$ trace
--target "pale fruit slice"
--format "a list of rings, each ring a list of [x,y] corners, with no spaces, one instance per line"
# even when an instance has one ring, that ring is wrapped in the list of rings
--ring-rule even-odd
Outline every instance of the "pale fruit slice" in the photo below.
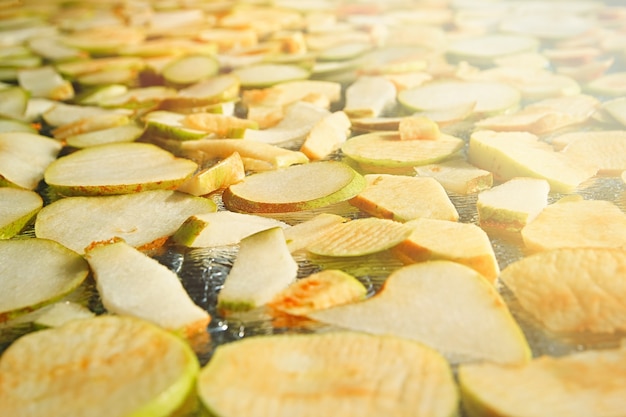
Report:
[[[111,127],[91,132],[82,133],[70,136],[65,139],[66,146],[77,148],[84,148],[109,144],[110,143],[118,143],[133,142],[140,138],[144,132],[144,129],[132,121],[128,123],[120,126]]]
[[[42,67],[23,69],[18,71],[18,80],[19,86],[25,89],[32,97],[47,98],[52,100],[65,101],[74,98],[75,91],[71,82],[65,79],[58,73],[54,67],[50,66],[40,66]]]
[[[521,94],[519,90],[507,84],[498,82],[468,81],[439,81],[428,83],[418,87],[398,92],[398,101],[409,110],[416,111],[433,111],[459,107],[471,103],[475,103],[473,112],[479,114],[487,114],[503,112],[517,107],[521,99]]]
[[[304,249],[318,239],[325,233],[327,228],[339,223],[347,222],[348,219],[339,215],[330,213],[320,213],[313,217],[285,229],[284,232],[288,247],[291,253],[293,253]]]
[[[204,196],[218,190],[224,189],[243,180],[246,176],[244,163],[238,152],[234,152],[229,156],[223,159],[211,166],[196,173],[176,189],[196,196]]]
[[[490,34],[460,39],[452,42],[447,48],[446,52],[453,60],[460,61],[466,61],[473,65],[484,66],[493,65],[496,59],[516,54],[532,52],[538,49],[539,45],[539,40],[531,36],[501,33],[499,34]]]
[[[559,333],[614,333],[626,330],[626,307],[621,301],[626,294],[626,290],[620,277],[620,271],[626,268],[626,251],[621,249],[581,247],[557,249],[536,253],[510,264],[503,270],[500,278],[513,293],[524,310],[550,330]]]
[[[0,239],[8,239],[19,233],[34,217],[43,206],[43,200],[35,191],[2,187],[0,189]]]
[[[626,127],[626,97],[620,97],[608,100],[602,103],[601,109],[607,113],[624,127]]]
[[[218,212],[195,215],[186,220],[172,237],[173,241],[179,244],[191,247],[212,247],[237,244],[243,239],[260,231],[277,227],[288,227],[287,225],[274,219],[250,214],[239,213],[227,211],[220,211]]]
[[[396,92],[395,85],[383,76],[361,76],[346,89],[345,98],[345,104],[343,111],[351,118],[374,117],[380,116],[392,108],[396,101]]]
[[[390,275],[381,291],[372,297],[360,302],[313,312],[308,317],[326,323],[353,330],[376,334],[388,334],[421,342],[437,350],[454,363],[478,361],[487,361],[506,364],[526,363],[530,358],[530,350],[522,332],[495,288],[481,275],[469,267],[450,261],[440,260],[414,264],[401,268]]]
[[[192,158],[206,159],[225,158],[236,152],[240,154],[246,170],[257,171],[261,171],[274,170],[280,168],[285,168],[297,164],[303,164],[310,161],[302,152],[294,151],[276,146],[271,144],[248,140],[224,139],[199,139],[192,141],[186,141],[180,145],[180,150],[183,155]]]
[[[448,260],[465,265],[477,271],[491,282],[495,281],[501,271],[488,235],[479,227],[470,223],[461,223],[435,219],[421,218],[405,223],[413,230],[408,238],[393,248],[393,253],[407,263],[423,262],[429,260]]]
[[[489,229],[499,229],[514,232],[518,232],[538,215],[548,204],[548,195],[551,187],[545,179],[517,177],[479,193],[477,198],[476,207],[481,227]]]
[[[617,175],[626,169],[626,131],[620,130],[616,131],[590,131],[569,133],[553,139],[555,141],[564,140],[567,144],[563,150],[564,153],[586,160],[598,167],[598,173],[605,175]]]
[[[310,72],[305,68],[297,65],[264,63],[260,63],[235,69],[232,73],[239,78],[242,88],[255,88],[268,87],[283,82],[299,80],[305,80],[309,78]]]
[[[626,247],[626,214],[610,201],[602,200],[563,200],[546,207],[528,224],[520,231],[525,245],[530,251],[539,251],[570,247]]]
[[[386,250],[400,243],[410,235],[411,229],[403,224],[389,219],[371,218],[362,218],[332,225],[313,242],[306,247],[308,251],[316,255],[338,257],[348,257],[368,255]]]
[[[95,280],[98,292],[105,308],[111,313],[132,316],[152,322],[167,330],[181,333],[187,337],[205,330],[210,320],[209,314],[192,301],[175,272],[121,240],[115,242],[98,244],[88,250],[85,255]]]
[[[367,288],[355,277],[340,270],[328,269],[310,275],[296,281],[275,296],[268,304],[271,308],[290,315],[303,316],[313,311],[362,300],[367,296]]]
[[[60,142],[42,135],[20,132],[0,133],[0,186],[8,186],[33,190],[44,177],[44,171],[56,158],[63,146]]]
[[[459,217],[458,213],[442,185],[433,178],[425,177],[414,177],[385,174],[367,174],[363,177],[367,180],[367,187],[355,197],[350,200],[350,204],[373,216],[404,222],[419,218],[429,218],[453,221],[457,221]]]
[[[201,372],[198,379],[198,393],[205,407],[213,414],[228,417],[254,414],[258,416],[293,415],[305,413],[313,415],[339,415],[347,417],[371,417],[384,415],[426,417],[449,417],[458,413],[458,395],[449,365],[438,353],[418,343],[388,336],[378,336],[349,332],[333,332],[321,334],[262,336],[249,338],[218,347],[210,362]],[[272,375],[272,383],[268,384],[266,375]]]
[[[161,74],[167,83],[177,86],[186,86],[206,80],[218,74],[219,70],[219,62],[214,56],[197,54],[188,54],[175,59],[170,62],[162,69]]]
[[[83,117],[71,122],[60,125],[51,131],[54,138],[58,140],[64,140],[71,136],[91,132],[97,131],[114,127],[127,124],[131,121],[128,115],[111,111],[109,112],[99,113]]]
[[[0,414],[13,416],[24,415],[82,415],[87,409],[92,417],[158,416],[169,415],[181,407],[192,392],[199,365],[195,354],[183,340],[147,322],[127,317],[103,316],[84,320],[77,320],[60,327],[35,332],[20,338],[5,351],[0,362]],[[55,384],[49,383],[50,374],[55,374]]]
[[[415,171],[418,176],[425,177],[432,177],[442,185],[446,191],[463,195],[475,193],[491,188],[493,184],[493,176],[491,172],[479,168],[469,163],[464,159],[452,159],[452,160],[415,167]]]
[[[281,291],[295,281],[298,269],[298,265],[289,252],[286,243],[282,227],[274,227],[249,236],[241,240],[238,254],[218,296],[218,308],[228,311],[244,311],[254,309],[268,303]]]
[[[617,98],[626,95],[626,72],[621,72],[611,72],[592,80],[583,87],[591,94],[607,98]]]
[[[469,145],[469,162],[481,168],[492,172],[496,179],[504,181],[517,177],[529,177],[546,179],[550,184],[551,190],[555,192],[571,192],[583,182],[595,175],[596,169],[592,164],[553,150],[547,143],[540,141],[538,137],[530,133],[524,132],[497,132],[485,130],[475,132],[471,135]]]
[[[307,98],[318,95],[325,97],[330,104],[341,100],[341,84],[337,82],[317,80],[298,80],[283,82],[264,89],[249,89],[242,92],[242,103],[248,107],[255,106],[282,107],[292,104],[298,101],[307,101]]]
[[[114,143],[80,150],[56,160],[47,167],[44,177],[47,184],[62,195],[103,195],[120,194],[159,189],[175,189],[186,181],[197,170],[197,164],[190,160],[176,157],[170,153],[152,144],[144,143]]]
[[[0,89],[0,116],[15,119],[21,119],[25,114],[27,108],[27,104],[31,94],[21,87],[17,86]]]
[[[439,162],[453,155],[462,148],[464,143],[462,139],[444,133],[436,140],[400,140],[399,132],[376,132],[350,138],[341,147],[342,152],[351,159],[358,162],[361,166],[373,170],[398,169],[402,170],[413,171],[413,167]]]
[[[195,112],[185,116],[182,120],[182,125],[189,128],[206,132],[206,134],[212,134],[218,137],[224,138],[229,137],[233,138],[238,137],[243,137],[248,129],[257,130],[259,125],[256,122],[234,116],[201,112]]]
[[[196,128],[185,123],[186,119],[186,115],[166,110],[158,110],[150,112],[144,116],[146,135],[151,136],[155,136],[178,140],[182,141],[199,139],[210,135],[210,132],[205,129]]]
[[[338,111],[328,115],[316,123],[310,130],[300,148],[300,151],[304,153],[310,160],[320,160],[326,158],[341,147],[341,146],[348,138],[350,131],[351,123],[344,111]]]
[[[575,353],[562,357],[541,356],[525,366],[507,367],[490,364],[462,365],[459,370],[459,380],[464,406],[470,416],[497,416],[506,417],[521,416],[550,417],[554,416],[571,417],[620,415],[626,407],[626,349],[599,350]]]
[[[75,290],[86,279],[90,268],[81,256],[56,242],[45,239],[19,239],[17,240],[0,240],[0,322],[5,321],[17,315],[28,312],[59,299]]]
[[[181,192],[162,190],[157,190],[116,196],[88,197],[69,197],[58,200],[45,207],[38,213],[35,223],[35,232],[38,237],[55,240],[81,254],[91,243],[109,240],[117,236],[136,247],[155,245],[162,243],[177,230],[186,219],[193,215],[216,211],[216,204],[211,200],[192,196]]]
[[[85,306],[76,302],[66,301],[60,301],[44,307],[37,311],[40,312],[33,322],[36,326],[45,327],[58,327],[74,320],[86,319],[95,317],[95,313],[90,310]]]
[[[425,116],[417,115],[401,118],[398,127],[398,132],[399,130],[401,140],[436,140],[440,137],[440,133],[439,125],[433,120]]]
[[[177,96],[165,98],[160,104],[160,108],[164,110],[176,111],[179,109],[187,109],[200,108],[237,99],[240,87],[239,79],[234,74],[220,74],[178,90]]]
[[[222,197],[225,205],[229,210],[253,213],[279,213],[299,211],[322,207],[348,200],[362,191],[365,186],[365,181],[363,177],[347,165],[337,161],[320,161],[290,167],[278,170],[259,173],[248,176],[245,180],[226,189]]]

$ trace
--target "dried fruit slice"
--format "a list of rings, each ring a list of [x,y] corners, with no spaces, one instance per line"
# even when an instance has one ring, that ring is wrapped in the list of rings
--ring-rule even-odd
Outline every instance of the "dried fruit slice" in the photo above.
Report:
[[[43,207],[43,199],[34,191],[3,187],[0,190],[0,239],[8,239],[19,233],[34,217],[39,210]]]
[[[626,131],[598,131],[576,132],[563,135],[553,139],[555,141],[564,140],[567,144],[563,150],[563,152],[569,155],[586,160],[598,167],[598,174],[609,175],[617,175],[626,169]]]
[[[105,241],[118,236],[135,247],[161,244],[177,230],[186,219],[193,215],[216,211],[216,205],[212,200],[196,197],[176,191],[156,190],[116,196],[86,197],[69,197],[58,200],[45,207],[39,212],[35,222],[35,232],[38,237],[55,240],[79,253],[83,253],[86,247],[95,242]]]
[[[346,114],[342,111],[338,111],[324,117],[315,124],[310,130],[301,146],[300,151],[304,153],[310,160],[320,160],[326,158],[338,149],[347,139],[350,131],[351,123]]]
[[[433,178],[425,177],[414,177],[385,174],[368,174],[364,176],[367,182],[367,187],[355,197],[350,200],[350,204],[373,216],[390,219],[400,222],[404,222],[419,218],[429,218],[453,221],[457,221],[459,217],[458,213],[442,185]],[[414,196],[420,196],[416,200]]]
[[[303,409],[315,415],[341,414],[346,417],[369,417],[384,415],[412,415],[418,417],[450,417],[458,411],[457,393],[449,366],[438,353],[418,343],[388,336],[377,336],[348,332],[334,332],[321,334],[265,336],[247,338],[218,348],[208,365],[201,371],[198,381],[198,393],[203,403],[210,412],[225,417],[231,417],[250,414],[252,409],[257,416],[290,415],[301,414]],[[272,375],[272,384],[267,384],[266,375]],[[398,375],[403,375],[399,384]]]
[[[130,193],[147,190],[164,189],[175,189],[187,180],[197,168],[197,163],[186,159],[177,158],[170,153],[152,144],[144,143],[114,143],[80,150],[58,159],[49,165],[45,171],[44,178],[47,184],[61,194],[66,195],[105,195]]]
[[[58,300],[73,291],[86,279],[90,268],[81,256],[56,242],[45,239],[19,239],[17,240],[0,240],[0,322]]]
[[[489,65],[493,65],[496,59],[505,57],[511,55],[532,52],[538,49],[539,45],[539,40],[531,36],[501,33],[502,34],[491,34],[459,39],[451,43],[445,52],[456,61],[466,61],[474,65],[484,66]]]
[[[231,185],[242,181],[245,177],[245,167],[242,159],[238,152],[234,152],[229,156],[223,159],[211,166],[196,173],[176,189],[197,196],[204,196],[218,190],[224,189]]]
[[[162,69],[161,74],[168,83],[178,86],[186,86],[206,80],[219,73],[219,63],[217,59],[210,55],[190,54],[182,56],[171,61]]]
[[[391,248],[406,239],[411,234],[411,229],[403,224],[389,219],[371,218],[363,218],[333,225],[327,228],[324,233],[319,236],[317,240],[306,247],[309,252],[322,256],[343,257],[361,256],[378,252]]]
[[[525,245],[530,251],[538,251],[569,247],[626,247],[626,214],[610,201],[602,200],[573,200],[565,199],[544,208],[534,219],[520,231]]]
[[[181,333],[185,336],[190,336],[206,329],[210,319],[209,314],[194,303],[185,290],[176,274],[165,266],[122,241],[100,243],[90,248],[85,255],[94,277],[100,297],[105,308],[111,313],[136,317],[152,322],[168,330]],[[149,285],[145,284],[149,276]]]
[[[313,312],[307,317],[344,328],[376,334],[388,334],[421,342],[437,350],[453,362],[490,361],[498,363],[515,364],[524,363],[530,359],[530,349],[521,330],[493,285],[477,272],[466,266],[450,261],[441,261],[424,262],[403,267],[390,275],[381,291],[372,297],[363,301]]]
[[[553,416],[574,417],[582,416],[619,415],[626,407],[626,348],[607,350],[580,352],[561,357],[541,356],[525,366],[507,367],[490,364],[462,365],[459,370],[459,379],[464,406],[470,416],[500,416],[504,417],[523,416],[549,417]]]
[[[491,282],[495,282],[500,272],[498,263],[488,235],[479,227],[470,223],[460,223],[435,219],[421,218],[404,223],[413,230],[408,238],[396,246],[393,250],[394,254],[407,263],[421,262],[429,260],[448,260],[465,265],[477,271]]]
[[[320,213],[314,217],[292,226],[284,230],[285,238],[289,249],[291,253],[301,250],[306,249],[306,247],[317,240],[325,233],[327,228],[339,223],[342,223],[348,220],[348,219],[336,214],[328,213]]]
[[[365,187],[365,181],[362,176],[347,165],[336,161],[321,161],[298,165],[279,170],[263,172],[248,176],[245,180],[226,189],[222,197],[225,205],[230,210],[253,213],[277,213],[299,211],[322,207],[350,199],[360,192]]]
[[[349,158],[358,162],[361,166],[373,171],[378,172],[390,169],[413,171],[413,167],[438,162],[453,155],[462,148],[464,143],[462,139],[442,133],[437,140],[400,140],[399,132],[375,132],[350,138],[341,147],[342,152]]]
[[[96,316],[96,314],[87,308],[85,305],[69,301],[60,301],[41,308],[32,314],[36,314],[36,318],[32,321],[36,326],[43,327],[59,327],[71,321],[75,320],[92,318]]]
[[[297,65],[281,64],[277,64],[261,63],[247,66],[235,69],[232,73],[240,79],[241,86],[244,88],[253,88],[268,87],[283,82],[299,80],[305,80],[309,78],[310,72],[305,68]]]
[[[383,76],[361,76],[346,89],[346,101],[343,110],[349,118],[376,117],[383,115],[388,110],[392,108],[396,100],[396,90],[394,84]]]
[[[193,391],[194,383],[199,367],[198,361],[193,351],[183,340],[147,322],[125,317],[102,316],[96,318],[74,321],[61,327],[35,332],[20,338],[5,351],[0,361],[0,414],[15,416],[28,414],[23,410],[32,410],[32,415],[82,415],[86,409],[93,417],[155,416],[170,415],[182,406]],[[55,384],[49,383],[50,374],[55,374]]]
[[[464,159],[454,159],[447,161],[443,161],[439,163],[415,167],[415,171],[419,177],[431,177],[437,180],[443,186],[446,191],[464,195],[479,192],[491,188],[493,184],[493,176],[491,172],[479,168],[469,163]]]
[[[272,308],[285,313],[298,316],[305,315],[313,311],[362,300],[367,294],[367,289],[358,279],[340,270],[329,269],[315,273],[294,282],[274,297],[268,304]]]
[[[0,133],[0,186],[7,186],[27,189],[31,190],[35,189],[44,176],[44,171],[56,158],[62,147],[61,143],[53,139],[36,134],[17,132]]]
[[[144,131],[144,129],[133,122],[131,122],[123,125],[107,128],[95,131],[78,134],[67,137],[65,141],[68,146],[76,148],[84,148],[109,144],[112,143],[133,142],[140,138]]]
[[[255,233],[241,240],[238,254],[218,296],[218,308],[229,311],[244,311],[253,309],[261,306],[273,299],[276,294],[283,290],[295,280],[297,275],[298,265],[289,252],[286,243],[282,228],[275,227]]]

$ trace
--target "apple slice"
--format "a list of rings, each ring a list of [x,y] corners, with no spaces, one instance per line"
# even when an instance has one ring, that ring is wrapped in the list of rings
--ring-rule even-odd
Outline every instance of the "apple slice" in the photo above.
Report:
[[[234,152],[229,156],[225,158],[205,169],[198,172],[176,189],[196,196],[204,196],[218,190],[224,189],[243,180],[246,174],[243,161],[238,152]]]
[[[181,192],[162,190],[156,190],[116,196],[84,197],[69,197],[58,200],[46,206],[38,213],[35,223],[35,232],[38,237],[55,240],[79,253],[84,253],[84,249],[95,242],[106,241],[118,236],[134,247],[147,247],[161,244],[178,229],[185,220],[193,215],[216,211],[216,204],[211,200],[192,196]]]
[[[323,207],[350,199],[359,193],[365,186],[365,181],[363,177],[347,165],[337,161],[320,161],[301,165],[297,165],[279,170],[263,172],[248,176],[245,180],[226,189],[222,197],[225,205],[229,210],[253,213],[280,213],[307,210]]]
[[[594,176],[597,168],[592,164],[553,150],[551,146],[544,142],[541,142],[537,136],[526,132],[497,132],[485,130],[475,132],[471,135],[469,145],[469,162],[480,168],[491,171],[496,179],[504,181],[517,177],[524,177],[543,178],[549,182],[552,192],[570,192],[586,180]]]
[[[179,332],[188,337],[205,330],[210,320],[209,314],[192,301],[175,273],[162,264],[122,241],[95,245],[88,250],[85,255],[94,277],[100,297],[105,308],[111,313],[136,317],[152,322],[170,331]]]
[[[470,416],[498,416],[502,417],[525,416],[547,417],[556,416],[599,416],[620,415],[626,407],[626,348],[619,348],[572,353],[562,357],[542,356],[523,366],[507,367],[489,363],[464,365],[459,368],[459,380],[464,407]]]
[[[298,265],[289,252],[283,232],[281,227],[274,227],[256,233],[241,240],[238,254],[218,296],[218,308],[227,311],[244,311],[254,309],[269,302],[296,279],[298,269]]]
[[[453,221],[459,220],[459,214],[451,201],[442,185],[433,178],[425,177],[414,177],[385,174],[367,174],[363,177],[367,180],[367,187],[355,197],[350,200],[350,204],[373,216],[390,219],[400,222],[404,222],[419,218],[429,218]],[[413,196],[421,196],[415,200]]]
[[[16,240],[0,240],[0,323],[13,317],[33,310],[55,301],[72,292],[84,282],[89,272],[89,267],[81,256],[58,243],[47,239],[20,239]]]
[[[420,344],[394,337],[369,335],[352,332],[332,332],[320,334],[259,336],[248,338],[218,347],[208,365],[202,369],[198,379],[198,395],[211,414],[223,416],[239,416],[255,414],[260,417],[309,413],[313,415],[340,415],[345,417],[406,416],[450,417],[458,413],[458,395],[449,365],[438,353]],[[272,383],[268,384],[266,375],[272,375]]]
[[[0,186],[7,186],[34,190],[44,177],[44,171],[56,158],[63,146],[60,142],[42,135],[20,132],[0,133]]]
[[[423,177],[431,177],[437,180],[443,186],[446,191],[463,195],[475,193],[491,188],[493,184],[493,176],[491,172],[479,168],[469,163],[464,159],[452,159],[447,161],[443,161],[439,163],[420,166],[414,168],[417,175]]]
[[[145,190],[164,189],[174,189],[184,183],[194,172],[197,168],[197,164],[187,159],[179,158],[153,144],[152,143],[115,143],[82,149],[58,159],[49,165],[45,171],[44,178],[48,185],[62,195],[105,195],[131,193]]]
[[[542,179],[518,177],[479,193],[477,198],[476,207],[481,227],[488,229],[499,229],[514,232],[518,232],[538,215],[548,204],[548,198],[550,186],[546,180]]]
[[[33,191],[4,187],[0,187],[0,239],[8,239],[19,233],[30,222],[43,206],[43,200],[40,195]]]
[[[477,272],[466,266],[450,261],[441,260],[421,263],[406,266],[392,273],[379,293],[364,301],[313,312],[308,317],[326,323],[353,330],[376,334],[388,334],[421,342],[439,351],[453,363],[463,362],[484,361],[506,364],[518,364],[527,362],[530,358],[530,349],[521,330],[493,285]]]
[[[479,227],[470,223],[461,223],[435,219],[421,218],[404,223],[413,230],[408,238],[393,248],[393,253],[406,263],[423,262],[429,260],[448,260],[465,265],[475,270],[494,284],[501,271],[488,235]],[[453,240],[449,236],[454,236]]]
[[[181,339],[148,322],[126,317],[101,316],[91,319],[77,320],[60,327],[35,332],[22,337],[5,351],[0,362],[0,414],[10,416],[24,415],[25,410],[31,410],[33,415],[82,415],[87,409],[93,417],[114,416],[147,416],[170,415],[183,406],[189,395],[193,392],[195,379],[199,368],[198,360],[188,344]],[[51,374],[55,375],[55,383],[51,384],[49,379]]]
[[[213,247],[238,244],[243,239],[260,231],[272,228],[279,227],[287,228],[287,225],[277,220],[271,218],[248,214],[225,211],[219,211],[219,212],[200,214],[192,216],[186,220],[172,237],[173,242],[190,247]]]
[[[443,134],[436,140],[400,140],[399,132],[375,132],[353,137],[346,141],[341,147],[342,152],[349,158],[357,162],[363,167],[376,173],[387,170],[413,171],[414,167],[438,162],[450,157],[460,150],[465,143],[462,139],[449,135]]]
[[[593,200],[565,199],[547,206],[529,223],[521,231],[521,236],[526,247],[531,251],[538,251],[569,247],[617,247],[626,248],[626,214],[613,203],[605,200]]]

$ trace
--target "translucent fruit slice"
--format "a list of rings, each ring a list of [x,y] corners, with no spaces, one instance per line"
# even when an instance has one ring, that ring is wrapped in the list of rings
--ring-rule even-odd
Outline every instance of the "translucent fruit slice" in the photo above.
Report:
[[[89,272],[89,267],[81,256],[56,242],[45,239],[20,239],[16,240],[0,240],[0,322],[43,306],[59,299],[73,291],[85,280]]]
[[[13,416],[24,415],[24,410],[32,410],[32,415],[82,415],[86,409],[92,417],[164,416],[169,415],[182,407],[193,390],[199,364],[193,351],[182,339],[147,322],[132,318],[109,316],[102,316],[90,319],[77,320],[60,327],[36,332],[23,336],[7,349],[0,360],[0,414]],[[51,374],[55,375],[54,384],[49,383]]]
[[[36,214],[43,206],[43,199],[34,191],[3,187],[0,190],[0,239],[8,239],[19,233],[33,218]]]
[[[175,189],[194,173],[197,167],[196,163],[187,159],[176,157],[170,153],[154,145],[146,143],[115,143],[80,150],[58,159],[49,165],[45,172],[44,178],[47,184],[61,194],[66,195],[101,195],[122,194],[155,189]]]
[[[362,218],[330,226],[318,239],[306,247],[308,251],[317,255],[339,257],[361,256],[378,252],[391,248],[406,239],[411,234],[411,229],[403,224],[389,219],[371,218]]]
[[[347,417],[371,417],[383,415],[412,415],[418,417],[450,417],[458,411],[457,393],[449,366],[438,353],[418,343],[390,336],[378,336],[349,332],[334,332],[322,334],[262,336],[249,338],[219,347],[206,367],[202,369],[198,381],[198,393],[205,407],[213,414],[226,417],[254,414],[260,416],[312,414],[317,415],[341,415]],[[272,375],[272,384],[267,383],[266,375]],[[402,375],[400,383],[397,375]]]
[[[462,365],[459,370],[459,381],[464,405],[469,415],[476,416],[500,416],[504,417],[523,416],[549,417],[553,416],[574,417],[583,416],[620,415],[626,407],[626,348],[580,352],[561,357],[541,356],[525,366],[507,367],[490,364]]]
[[[248,176],[244,181],[233,185],[224,191],[223,200],[227,208],[236,211],[255,213],[275,213],[299,211],[322,207],[350,199],[360,192],[365,186],[365,181],[363,177],[347,165],[336,161],[322,161],[292,166],[284,169],[259,173]]]
[[[19,132],[0,133],[0,186],[8,186],[32,190],[35,189],[44,176],[44,172],[50,163],[55,160],[62,147],[62,143],[50,138],[36,134]]]
[[[388,334],[421,342],[437,350],[453,362],[493,361],[497,363],[518,364],[527,362],[530,358],[530,350],[523,333],[493,285],[477,272],[468,267],[451,261],[440,260],[408,265],[392,273],[379,293],[363,301],[313,312],[308,317],[326,323],[353,330],[376,334]]]

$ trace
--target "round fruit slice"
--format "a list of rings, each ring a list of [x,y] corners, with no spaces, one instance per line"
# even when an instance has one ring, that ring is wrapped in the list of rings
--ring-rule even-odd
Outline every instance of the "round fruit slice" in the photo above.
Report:
[[[0,190],[0,239],[8,239],[20,232],[25,226],[43,206],[43,199],[34,191],[3,187]]]
[[[170,153],[154,145],[145,143],[114,143],[80,150],[59,159],[49,165],[45,172],[44,177],[47,184],[61,194],[66,195],[102,195],[125,194],[148,190],[163,189],[175,189],[194,173],[197,168],[197,164],[190,160],[176,157]]]
[[[335,161],[324,161],[292,166],[281,170],[262,172],[248,176],[245,180],[226,189],[223,195],[223,201],[227,208],[234,211],[264,213],[280,213],[307,210],[321,207],[347,200],[355,196],[365,188],[365,179],[348,165]]]
[[[258,336],[220,346],[209,363],[199,374],[198,391],[202,401],[211,414],[226,417],[253,415],[258,417],[282,415],[340,415],[344,417],[401,416],[417,416],[446,417],[455,415],[458,410],[458,397],[449,365],[437,352],[415,342],[395,337],[370,335],[353,332],[333,332],[320,334],[298,335]]]
[[[507,56],[535,51],[539,46],[539,42],[536,38],[529,36],[513,34],[489,34],[475,37],[460,39],[452,43],[447,50],[448,55],[458,61],[466,61],[475,65],[492,65],[496,59]]]
[[[305,80],[309,78],[310,72],[303,67],[295,65],[283,64],[256,64],[234,70],[233,73],[240,79],[241,87],[248,88],[253,88],[268,87],[282,82],[298,80]]]
[[[199,366],[195,354],[183,340],[147,322],[133,318],[112,316],[101,316],[96,318],[73,321],[60,327],[36,332],[22,337],[7,349],[0,360],[0,416],[24,416],[28,415],[114,417],[168,416],[182,408],[193,389]]]
[[[0,240],[0,322],[58,300],[78,287],[87,277],[89,270],[88,265],[82,257],[58,243],[50,240],[41,239]],[[0,413],[0,415],[16,415],[9,413]]]

